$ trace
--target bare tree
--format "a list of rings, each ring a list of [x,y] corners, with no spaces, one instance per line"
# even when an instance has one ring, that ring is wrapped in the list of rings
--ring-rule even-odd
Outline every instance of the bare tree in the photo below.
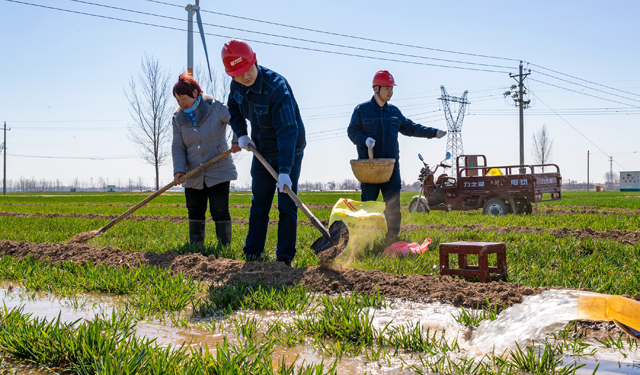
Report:
[[[608,190],[612,190],[614,189],[614,185],[618,185],[620,182],[619,178],[619,174],[611,171],[607,171],[603,176]]]
[[[226,73],[219,74],[213,67],[211,73],[211,79],[206,69],[202,64],[197,64],[194,70],[194,77],[201,87],[205,94],[210,95],[224,103],[226,103],[229,95],[231,78]]]
[[[533,134],[533,142],[532,155],[536,164],[544,164],[548,163],[551,159],[551,155],[553,148],[553,140],[552,140],[545,124],[538,132]],[[542,172],[544,172],[544,167],[542,167]]]
[[[203,92],[226,104],[230,90],[231,78],[225,73],[219,73],[213,68],[211,69],[211,78],[206,68],[202,64],[198,63],[194,70],[194,77],[201,87]],[[231,154],[231,156],[235,162],[241,160],[247,153],[242,152]],[[230,126],[227,128],[226,137],[227,140],[231,145],[233,137],[233,131]]]
[[[159,168],[167,159],[169,155],[167,144],[171,131],[170,121],[171,117],[170,110],[171,93],[169,89],[169,73],[161,68],[158,60],[145,55],[141,62],[141,71],[136,78],[132,77],[129,83],[129,91],[125,90],[125,95],[130,105],[129,111],[135,123],[128,125],[129,139],[135,144],[139,154],[145,162],[154,166],[156,174],[155,183],[157,191],[159,187]]]

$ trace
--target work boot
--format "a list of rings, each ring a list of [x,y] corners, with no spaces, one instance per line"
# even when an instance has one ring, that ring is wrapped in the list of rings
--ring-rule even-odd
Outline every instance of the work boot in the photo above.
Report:
[[[283,264],[288,267],[291,267],[291,261],[287,259],[283,258],[277,258],[277,262],[279,262]]]
[[[394,243],[399,241],[399,237],[397,234],[393,234],[387,233],[385,237],[384,242],[385,246],[389,246]]]
[[[205,220],[189,220],[189,240],[191,245],[197,246],[201,246],[204,244],[205,236]]]
[[[218,244],[223,247],[227,247],[230,246],[232,238],[232,221],[215,221],[216,231],[216,235],[218,240]]]

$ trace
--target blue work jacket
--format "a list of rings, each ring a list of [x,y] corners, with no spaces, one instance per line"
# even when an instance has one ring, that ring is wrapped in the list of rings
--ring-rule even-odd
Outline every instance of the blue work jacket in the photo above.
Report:
[[[267,159],[278,159],[278,173],[290,174],[294,161],[294,155],[303,151],[306,145],[305,130],[300,114],[298,106],[291,88],[286,79],[278,73],[258,65],[258,74],[253,86],[247,87],[235,81],[231,82],[230,91],[227,104],[230,112],[230,125],[238,137],[248,135],[246,119],[251,122],[251,138],[256,145],[256,149]]]
[[[399,157],[399,152],[398,133],[413,137],[434,138],[437,133],[437,129],[417,124],[409,119],[405,118],[397,107],[391,104],[387,103],[382,107],[379,106],[374,97],[369,101],[362,103],[356,106],[347,130],[350,140],[356,145],[359,159],[368,159],[368,149],[365,142],[367,138],[372,137],[375,141],[374,152],[374,158],[394,158],[398,163]]]

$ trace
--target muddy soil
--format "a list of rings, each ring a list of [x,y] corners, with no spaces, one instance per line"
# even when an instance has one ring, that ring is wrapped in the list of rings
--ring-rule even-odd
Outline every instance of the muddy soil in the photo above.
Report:
[[[468,230],[485,231],[492,231],[498,234],[517,233],[547,233],[559,237],[567,237],[605,239],[616,241],[631,245],[635,245],[640,243],[640,230],[633,231],[615,230],[598,231],[588,227],[581,229],[570,229],[565,227],[552,229],[548,229],[535,227],[525,227],[511,226],[507,227],[493,226],[485,226],[477,224],[470,224],[459,227],[449,226],[442,224],[416,225],[413,224],[401,225],[401,231],[405,233],[412,231],[424,229],[431,230],[458,231]],[[0,212],[0,217],[6,216],[11,217],[63,217],[93,219],[105,219],[112,220],[119,216],[117,215],[81,214],[60,214],[56,213],[44,214],[34,213]],[[132,215],[123,220],[147,221],[168,220],[176,223],[186,221],[187,216],[144,216]],[[248,219],[242,218],[231,218],[234,224],[248,225]],[[308,220],[299,220],[297,225],[313,226]],[[277,220],[269,220],[269,226],[273,226],[277,225]],[[323,225],[328,226],[328,221],[323,219]]]
[[[366,271],[328,266],[296,268],[290,268],[278,262],[245,262],[196,254],[179,255],[171,251],[161,254],[145,252],[128,252],[112,247],[97,248],[86,244],[70,243],[35,243],[1,240],[0,245],[0,256],[10,256],[20,259],[32,254],[40,259],[47,258],[56,263],[67,261],[79,263],[91,262],[133,268],[141,264],[163,267],[210,282],[257,281],[270,284],[279,283],[289,285],[299,284],[319,293],[331,294],[353,291],[365,293],[375,293],[377,284],[381,293],[388,297],[427,302],[438,301],[458,306],[473,307],[486,305],[485,297],[492,303],[508,306],[521,302],[523,296],[537,294],[550,288],[530,288],[522,285],[499,281],[486,284],[476,283],[449,277],[437,277],[426,275],[394,275],[376,271]]]

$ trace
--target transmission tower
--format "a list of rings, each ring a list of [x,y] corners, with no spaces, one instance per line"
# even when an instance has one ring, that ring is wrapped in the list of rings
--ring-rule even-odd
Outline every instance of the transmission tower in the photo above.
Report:
[[[441,90],[442,96],[437,99],[442,100],[447,126],[448,135],[447,142],[447,151],[451,152],[452,162],[452,174],[456,177],[457,172],[455,166],[456,161],[458,156],[463,154],[463,146],[461,133],[461,129],[467,104],[471,104],[467,99],[468,90],[465,90],[462,97],[449,96],[444,86],[441,86]],[[459,103],[458,113],[455,122],[453,119],[450,108],[449,102]]]

